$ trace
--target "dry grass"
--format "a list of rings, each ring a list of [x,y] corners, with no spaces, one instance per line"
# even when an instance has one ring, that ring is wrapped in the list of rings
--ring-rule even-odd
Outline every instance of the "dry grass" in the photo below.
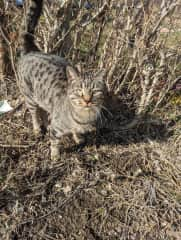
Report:
[[[181,125],[180,90],[170,90],[164,99],[164,108],[158,108],[154,117],[150,116],[151,121],[145,121],[135,128],[128,131],[117,131],[116,126],[122,121],[125,125],[134,118],[135,110],[141,96],[140,78],[131,78],[136,62],[125,61],[125,56],[132,56],[133,48],[128,48],[126,43],[120,41],[126,51],[116,57],[114,63],[109,59],[116,56],[115,45],[123,38],[119,36],[110,40],[111,53],[107,48],[105,63],[112,63],[114,73],[110,83],[124,83],[120,96],[121,100],[114,111],[113,119],[110,119],[110,125],[114,130],[104,128],[96,135],[88,136],[87,143],[84,147],[76,147],[71,139],[63,139],[61,157],[60,161],[51,162],[50,158],[48,133],[44,138],[37,139],[33,136],[31,118],[28,112],[23,116],[25,110],[24,106],[12,113],[0,117],[0,240],[6,240],[143,240],[181,240]],[[81,41],[75,41],[67,57],[75,62],[82,60],[87,68],[96,67],[99,59],[104,52],[102,46],[107,38],[101,35],[99,40],[96,32],[102,21],[96,21],[90,28],[84,28],[79,32],[78,23],[69,36],[81,35]],[[7,21],[5,34],[9,33],[10,51],[12,47],[12,55],[11,64],[16,60],[17,54],[18,37],[17,33],[22,20],[23,12],[10,5],[9,12],[5,10]],[[11,75],[11,78],[6,78],[0,82],[0,99],[8,99],[14,107],[21,103],[20,94],[7,64],[7,75]],[[50,50],[55,41],[48,41],[55,26],[60,21],[51,21],[55,16],[54,9],[50,9],[50,26],[40,21],[38,44],[43,48]],[[162,34],[160,39],[167,39],[166,46],[177,50],[180,57],[180,32],[171,32]],[[180,75],[180,58],[168,58],[163,73],[166,68],[171,80]],[[153,101],[149,104],[149,114],[154,108],[154,104],[158,99],[156,94],[160,93],[160,89],[164,89],[162,85],[155,88]],[[150,29],[146,24],[148,32],[154,27],[154,15],[150,23]],[[125,18],[125,28],[129,22],[130,9]],[[109,18],[105,18],[106,24],[111,26]],[[165,90],[168,83],[163,81]],[[167,18],[164,27],[168,27]],[[142,75],[142,71],[137,71],[138,75]],[[167,79],[167,75],[163,75],[163,80]],[[159,54],[155,47],[156,53],[153,58]],[[127,30],[124,36],[130,35]],[[75,23],[80,21],[77,16]],[[97,39],[101,42],[96,46]],[[75,49],[77,54],[75,59],[74,53]],[[111,66],[107,68],[111,73]],[[115,63],[119,65],[114,69]],[[110,16],[108,11],[105,16]],[[107,31],[103,27],[103,33]],[[171,24],[169,29],[173,30]],[[156,11],[159,17],[160,12]],[[95,44],[96,48],[92,48]]]
[[[95,139],[88,138],[88,144],[83,148],[75,148],[71,140],[64,139],[61,160],[56,162],[50,161],[48,135],[43,139],[35,139],[32,133],[31,119],[29,113],[26,114],[25,120],[23,120],[24,107],[12,114],[1,118],[0,125],[0,236],[2,240],[28,239],[39,240],[65,239],[87,240],[110,240],[123,239],[127,240],[150,239],[179,240],[181,236],[181,142],[180,134],[181,127],[179,122],[170,129],[163,125],[145,124],[127,132],[114,132],[103,129]],[[15,102],[18,92],[12,81],[9,85],[10,96]],[[131,116],[128,110],[124,109],[121,119],[128,120]],[[117,114],[114,119],[119,120],[121,113]]]

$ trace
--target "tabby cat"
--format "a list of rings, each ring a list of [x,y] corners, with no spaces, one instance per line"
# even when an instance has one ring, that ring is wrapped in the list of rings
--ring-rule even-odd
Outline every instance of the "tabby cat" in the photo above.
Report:
[[[30,0],[30,4],[26,19],[23,33],[21,35],[21,41],[22,53],[18,63],[18,70],[19,80],[18,84],[21,92],[24,96],[26,104],[32,116],[34,134],[40,134],[42,125],[46,126],[46,116],[49,115],[50,121],[51,154],[52,159],[60,158],[59,145],[60,139],[63,135],[72,134],[75,141],[78,145],[83,142],[85,133],[90,132],[101,120],[102,109],[104,109],[105,98],[107,90],[104,80],[104,72],[102,71],[93,76],[82,75],[76,68],[71,66],[65,59],[55,55],[47,54],[40,52],[34,41],[34,35],[35,29],[42,11],[43,0]]]

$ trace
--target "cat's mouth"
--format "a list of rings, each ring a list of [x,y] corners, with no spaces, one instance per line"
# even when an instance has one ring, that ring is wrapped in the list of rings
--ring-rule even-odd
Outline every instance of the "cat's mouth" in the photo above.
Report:
[[[92,106],[92,102],[84,102],[83,101],[82,106],[86,108],[90,108]]]
[[[83,112],[84,110],[87,111],[91,111],[98,105],[90,103],[88,104],[80,104],[77,106],[81,108],[79,109],[82,109]]]
[[[82,107],[87,111],[91,109],[93,108],[90,106],[84,106],[86,107]]]

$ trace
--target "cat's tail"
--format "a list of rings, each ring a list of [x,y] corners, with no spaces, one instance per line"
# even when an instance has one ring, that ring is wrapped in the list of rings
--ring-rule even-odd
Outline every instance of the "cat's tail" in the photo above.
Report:
[[[26,16],[25,21],[22,28],[22,32],[20,36],[21,46],[21,54],[23,55],[33,51],[39,51],[39,50],[35,43],[34,37],[35,29],[38,23],[42,10],[43,0],[30,0],[29,8],[28,8]]]

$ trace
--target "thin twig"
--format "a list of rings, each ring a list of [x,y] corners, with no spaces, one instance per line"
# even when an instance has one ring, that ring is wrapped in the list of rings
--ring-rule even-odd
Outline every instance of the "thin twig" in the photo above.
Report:
[[[19,144],[15,145],[11,144],[1,144],[0,142],[0,148],[28,148],[34,146],[32,145],[21,145]]]
[[[102,15],[104,12],[108,7],[108,4],[110,3],[105,2],[103,6],[100,8],[99,9],[93,16],[92,18],[85,22],[81,24],[82,27],[86,27],[87,26],[93,22],[98,18],[101,16],[102,16]]]
[[[14,59],[13,49],[12,48],[11,43],[6,36],[1,26],[0,27],[0,31],[2,35],[2,36],[9,47],[10,52],[10,56],[12,67],[13,70],[15,75],[16,81],[18,81],[18,77],[15,66]]]

